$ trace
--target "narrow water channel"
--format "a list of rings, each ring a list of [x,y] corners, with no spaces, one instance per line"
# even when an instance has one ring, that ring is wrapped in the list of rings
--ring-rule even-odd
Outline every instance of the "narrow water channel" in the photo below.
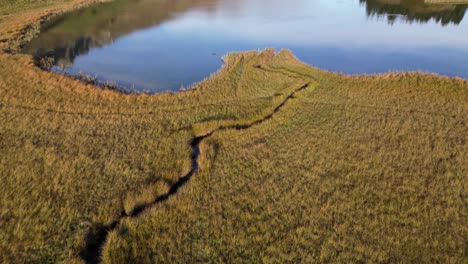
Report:
[[[166,201],[174,195],[177,194],[181,187],[185,186],[197,172],[199,170],[200,166],[199,162],[201,153],[200,146],[203,141],[219,131],[234,129],[237,130],[244,130],[260,124],[270,119],[285,106],[287,102],[293,98],[299,92],[311,86],[310,82],[297,88],[284,98],[282,102],[275,107],[269,114],[260,119],[253,121],[248,124],[235,124],[224,127],[220,127],[203,135],[193,138],[190,144],[192,151],[191,162],[192,160],[191,170],[186,174],[180,177],[178,181],[171,186],[168,192],[158,197],[156,197],[154,201],[137,207],[131,212],[127,214],[123,211],[119,217],[113,222],[107,226],[96,226],[87,238],[86,245],[82,252],[80,252],[80,257],[88,264],[95,264],[100,263],[103,248],[108,236],[113,230],[117,229],[123,220],[129,218],[135,218],[139,216],[148,209],[158,204]],[[258,70],[265,70],[261,66],[257,66]]]

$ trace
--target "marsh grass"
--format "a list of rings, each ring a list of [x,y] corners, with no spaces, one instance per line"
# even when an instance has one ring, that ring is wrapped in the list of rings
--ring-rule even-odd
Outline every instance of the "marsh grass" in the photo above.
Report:
[[[104,263],[213,262],[433,262],[466,263],[466,183],[467,167],[466,126],[468,110],[468,84],[465,80],[415,73],[389,74],[374,76],[344,76],[319,70],[301,63],[288,51],[265,50],[226,55],[223,69],[208,79],[181,93],[126,95],[36,68],[32,58],[24,55],[0,53],[0,210],[0,259],[2,263],[20,263],[81,262],[78,255],[94,231],[115,221],[123,212],[127,214],[164,193],[192,168],[190,140],[221,127],[242,126],[269,114],[295,89],[307,83],[315,83],[314,87],[297,94],[268,121],[244,130],[234,129],[216,133],[201,144],[200,171],[174,196],[134,219],[126,219],[109,235],[102,253]],[[0,39],[13,39],[27,25],[49,13],[71,9],[87,1],[22,1],[1,5]]]
[[[54,262],[75,259],[85,245],[86,239],[97,227],[111,224],[123,211],[129,212],[164,192],[191,168],[191,150],[188,142],[195,136],[191,128],[194,123],[211,122],[232,122],[236,120],[248,120],[275,106],[275,94],[293,86],[297,80],[259,72],[240,73],[239,69],[246,68],[270,55],[270,51],[263,54],[253,52],[226,56],[226,66],[217,74],[187,91],[175,94],[167,93],[156,96],[131,94],[127,95],[108,90],[99,90],[94,86],[60,75],[43,71],[36,67],[31,57],[18,54],[0,54],[0,86],[1,150],[0,169],[4,191],[1,195],[1,240],[0,247],[2,262]]]
[[[315,69],[298,62],[289,52],[283,51],[260,68],[307,80],[320,80],[320,86],[300,92],[269,120],[246,130],[230,130],[214,134],[202,146],[201,171],[182,192],[165,204],[156,207],[137,219],[127,220],[123,226],[110,235],[103,254],[104,263],[215,262],[251,263],[255,262],[278,263],[335,263],[366,262],[375,263],[420,262],[463,263],[467,260],[463,250],[467,234],[466,189],[467,161],[466,132],[468,88],[466,81],[419,74],[391,74],[363,77],[340,76]]]

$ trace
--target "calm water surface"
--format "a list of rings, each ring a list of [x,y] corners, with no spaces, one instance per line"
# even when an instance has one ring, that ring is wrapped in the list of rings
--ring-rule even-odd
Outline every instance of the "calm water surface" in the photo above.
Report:
[[[268,47],[291,49],[300,60],[323,69],[351,74],[376,73],[391,71],[418,70],[468,78],[468,19],[466,15],[467,4],[433,4],[431,0],[228,0],[118,0],[110,3],[95,5],[55,19],[46,25],[42,33],[24,48],[24,52],[37,57],[53,57],[53,70],[75,75],[82,73],[98,77],[101,81],[113,81],[122,86],[142,91],[158,92],[170,90],[175,91],[204,79],[219,69],[222,64],[221,57],[228,52],[261,49]]]

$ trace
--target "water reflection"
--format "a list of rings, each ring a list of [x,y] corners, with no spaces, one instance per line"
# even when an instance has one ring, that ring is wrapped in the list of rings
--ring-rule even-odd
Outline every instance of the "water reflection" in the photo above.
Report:
[[[420,23],[426,23],[432,20],[443,25],[447,25],[451,23],[459,25],[464,17],[468,4],[468,0],[464,5],[462,1],[438,0],[360,0],[360,2],[366,4],[367,15],[371,17],[379,17],[386,16],[389,23],[394,24],[397,19],[400,18],[409,23],[417,22]]]
[[[35,56],[39,62],[43,57],[50,57],[54,71],[63,71],[68,74],[76,75],[81,73],[98,76],[100,80],[114,81],[123,86],[158,92],[170,89],[175,90],[201,80],[217,70],[222,64],[220,56],[229,52],[264,48],[268,47],[291,49],[301,60],[324,69],[353,74],[384,72],[391,70],[419,70],[435,72],[447,75],[468,77],[468,65],[463,58],[468,57],[468,24],[463,19],[467,5],[447,4],[429,4],[427,0],[365,0],[353,1],[321,0],[117,0],[76,11],[50,21],[44,28],[41,34],[24,48],[24,52]],[[404,22],[392,27],[380,19],[366,19],[370,17],[387,17],[390,23]]]
[[[117,0],[109,3],[98,4],[87,8],[74,11],[64,16],[58,17],[45,24],[39,37],[34,39],[24,47],[23,52],[33,55],[38,59],[46,56],[53,58],[56,66],[67,67],[73,65],[75,58],[81,55],[85,55],[93,48],[98,48],[110,43],[122,36],[128,35],[137,30],[140,30],[154,26],[169,20],[178,14],[186,11],[195,7],[203,7],[207,12],[214,10],[215,6],[206,3],[216,3],[216,0],[163,0],[159,1],[149,0]]]

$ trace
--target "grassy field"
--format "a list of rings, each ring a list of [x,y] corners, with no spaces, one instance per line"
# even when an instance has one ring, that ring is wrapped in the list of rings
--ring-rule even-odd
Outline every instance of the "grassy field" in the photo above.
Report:
[[[467,173],[466,136],[467,86],[464,82],[414,74],[360,78],[348,78],[324,74],[299,64],[284,53],[270,66],[284,69],[320,79],[322,85],[315,89],[307,89],[290,102],[269,121],[243,131],[227,131],[216,134],[202,146],[205,154],[201,171],[184,191],[165,204],[157,206],[138,219],[126,221],[109,237],[104,253],[105,263],[227,262],[304,263],[325,262],[341,263],[358,262],[383,263],[466,263],[466,177]]]
[[[5,263],[40,263],[83,262],[80,255],[98,229],[119,219],[118,225],[109,233],[101,253],[104,263],[264,262],[268,263],[353,262],[425,262],[466,263],[467,213],[467,151],[468,81],[413,73],[358,77],[350,77],[325,72],[300,63],[287,51],[266,50],[225,56],[225,66],[215,75],[185,92],[155,95],[125,95],[105,90],[38,69],[28,55],[0,53],[0,262]],[[75,8],[90,1],[0,1],[0,48],[7,49],[22,29],[47,14]],[[201,143],[200,168],[188,183],[166,201],[156,204],[137,217],[122,217],[165,194],[192,169],[192,139],[213,132]],[[270,119],[250,125],[271,115]],[[304,89],[292,95],[300,86]]]

